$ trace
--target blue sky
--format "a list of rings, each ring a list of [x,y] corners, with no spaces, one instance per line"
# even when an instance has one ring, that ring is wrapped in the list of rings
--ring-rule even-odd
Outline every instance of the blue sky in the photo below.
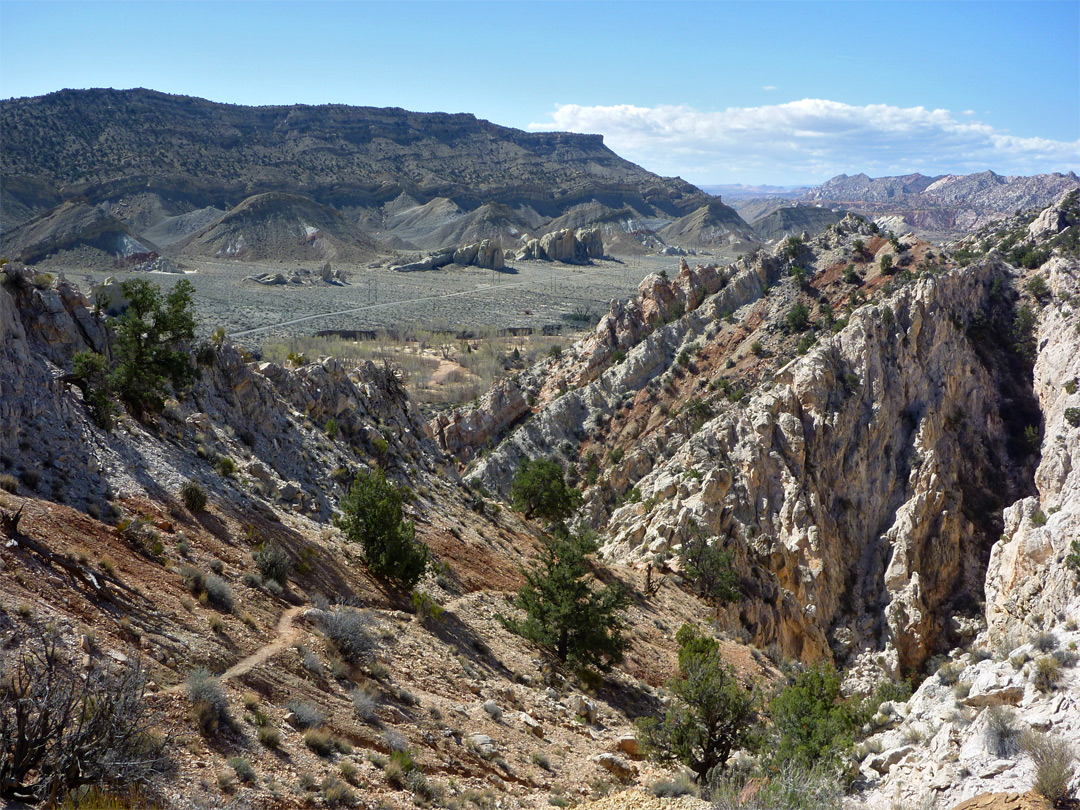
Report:
[[[0,2],[0,97],[29,96],[72,87],[142,87],[239,104],[339,103],[462,112],[523,129],[562,129],[602,133],[611,149],[651,170],[700,183],[817,183],[837,174],[960,173],[989,169],[1005,174],[1080,170],[1080,2],[689,2],[395,2],[4,2]]]

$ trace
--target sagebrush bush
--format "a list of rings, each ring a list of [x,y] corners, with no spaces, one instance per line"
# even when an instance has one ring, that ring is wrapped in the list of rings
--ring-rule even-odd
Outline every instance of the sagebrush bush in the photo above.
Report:
[[[293,723],[296,727],[304,729],[322,725],[326,719],[325,714],[313,703],[301,700],[295,699],[290,701],[286,705],[287,709],[293,713],[294,717]]]
[[[1053,633],[1045,632],[1036,635],[1031,641],[1032,646],[1039,652],[1045,654],[1053,652],[1059,645],[1059,641]]]
[[[241,757],[233,757],[228,760],[228,764],[232,767],[237,777],[241,782],[248,783],[254,783],[257,779],[257,775],[255,770],[249,761]]]
[[[372,621],[370,615],[358,609],[346,607],[336,607],[322,614],[319,621],[324,634],[331,640],[344,660],[356,664],[362,663],[370,658],[375,648],[375,640],[370,631]]]
[[[680,772],[671,779],[666,779],[655,782],[650,789],[651,794],[660,798],[675,798],[683,796],[697,796],[697,788],[694,782],[687,774]]]
[[[220,577],[215,574],[210,574],[205,577],[204,590],[211,603],[225,610],[230,611],[233,609],[234,603],[233,595],[230,586]]]
[[[377,715],[378,701],[376,690],[357,687],[350,694],[356,715],[367,723],[373,724],[378,721]]]
[[[1010,757],[1018,751],[1022,730],[1013,710],[1000,706],[992,706],[985,709],[987,721],[985,736],[988,750],[997,757],[1002,758]]]
[[[204,668],[198,668],[189,672],[185,680],[185,687],[189,698],[192,702],[199,728],[202,733],[208,735],[215,733],[220,723],[229,721],[227,696],[219,680]]]
[[[327,806],[332,808],[341,807],[353,807],[357,801],[356,795],[346,784],[336,777],[327,775],[322,784],[322,793]]]

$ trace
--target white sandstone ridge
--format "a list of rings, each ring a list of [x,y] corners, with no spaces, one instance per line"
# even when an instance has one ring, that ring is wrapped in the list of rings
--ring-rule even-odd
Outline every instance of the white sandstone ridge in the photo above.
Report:
[[[1051,294],[1040,312],[1033,386],[1044,418],[1040,463],[1034,475],[1038,496],[1023,498],[1005,509],[1004,533],[993,547],[985,579],[987,628],[965,649],[954,650],[945,666],[927,680],[907,704],[885,705],[875,723],[883,729],[861,747],[862,798],[872,810],[932,795],[943,808],[984,792],[1027,791],[1034,785],[1035,763],[1017,745],[1024,731],[1050,735],[1080,752],[1080,672],[1077,668],[1080,560],[1068,561],[1072,543],[1080,536],[1080,409],[1080,337],[1075,299],[1080,292],[1080,261],[1056,256],[1035,272],[1048,282]],[[1027,231],[1034,239],[1051,238],[1069,225],[1058,204],[1040,215]],[[1071,778],[1072,791],[1080,790],[1080,772]]]
[[[997,396],[999,370],[987,366],[966,333],[978,314],[991,307],[994,279],[1008,282],[1009,268],[995,259],[978,266],[928,278],[901,289],[885,305],[861,307],[842,332],[783,369],[740,409],[732,406],[694,432],[674,419],[627,450],[613,498],[636,482],[641,501],[617,508],[606,527],[606,553],[622,561],[642,563],[676,549],[697,528],[734,549],[746,599],[722,612],[726,624],[745,628],[756,645],[779,644],[785,654],[800,658],[873,656],[889,674],[920,665],[938,646],[973,633],[972,624],[952,619],[959,606],[975,602],[981,592],[987,550],[1001,529],[981,522],[978,507],[1023,492],[1023,478],[1009,454]],[[784,270],[784,263],[758,260],[685,315],[649,333],[594,380],[554,398],[476,464],[467,479],[504,493],[521,459],[550,456],[576,446],[582,436],[595,435],[622,406],[656,394],[641,389],[667,370],[687,340],[719,340],[736,328],[723,322],[724,316],[755,297]],[[618,343],[605,337],[617,309],[589,337],[546,368],[549,383],[565,369],[602,368],[591,353]],[[582,517],[604,531],[607,506],[602,488],[590,488]],[[684,289],[652,276],[643,283],[638,308],[657,300],[654,291]],[[862,232],[843,224],[814,243],[827,249]],[[465,420],[443,426],[443,447],[449,425],[494,435],[493,426]],[[493,398],[472,415],[496,413],[514,400]],[[524,398],[542,390],[522,387],[514,395]],[[539,379],[543,364],[528,374]]]
[[[841,659],[870,654],[889,674],[919,666],[950,634],[970,631],[950,622],[958,596],[981,590],[981,555],[988,544],[967,513],[966,498],[986,489],[983,464],[1010,467],[993,376],[980,360],[965,332],[965,324],[988,305],[992,282],[1010,271],[998,261],[915,282],[892,296],[885,305],[857,309],[844,330],[777,372],[774,386],[753,396],[744,408],[730,410],[709,421],[637,483],[642,501],[617,508],[607,527],[606,553],[627,563],[676,549],[697,526],[734,552],[748,598],[724,610],[728,623],[745,626],[757,646],[778,642],[787,654],[808,659],[832,653]]]
[[[469,406],[436,416],[429,425],[442,450],[465,459],[535,411],[544,419],[544,406],[557,399],[575,394],[570,389],[585,387],[603,374],[607,382],[600,387],[615,393],[615,398],[640,386],[665,369],[669,353],[682,339],[681,315],[696,310],[707,298],[721,292],[705,317],[711,319],[726,311],[733,311],[759,299],[766,284],[776,283],[783,269],[778,247],[771,256],[763,255],[752,261],[745,258],[723,269],[711,264],[692,268],[682,259],[678,275],[673,280],[654,273],[642,280],[633,299],[611,302],[609,313],[600,320],[595,330],[557,358],[547,358],[519,376],[498,381],[476,406]],[[861,233],[866,224],[852,216],[836,227],[846,232]],[[609,369],[617,352],[628,356],[623,370]],[[510,478],[503,476],[497,482],[483,481],[504,492]],[[647,339],[663,326],[663,334]]]
[[[408,469],[391,465],[390,474],[421,480],[436,467],[441,455],[398,381],[384,369],[371,363],[349,371],[331,357],[295,369],[271,363],[253,363],[229,343],[192,353],[200,362],[200,377],[181,399],[168,401],[162,414],[144,423],[125,418],[108,434],[89,420],[80,390],[67,379],[73,355],[87,349],[105,351],[109,323],[94,314],[92,303],[75,286],[60,277],[47,288],[35,287],[29,272],[8,270],[0,287],[0,421],[0,454],[6,462],[37,473],[39,495],[104,510],[110,497],[159,499],[166,493],[176,493],[184,480],[196,479],[213,495],[239,509],[250,509],[269,518],[275,508],[326,521],[343,491],[333,485],[333,471],[356,469],[378,457],[415,459]],[[221,475],[215,468],[216,458],[229,456],[238,467],[235,475]],[[337,423],[337,441],[331,441],[322,429],[331,418]]]

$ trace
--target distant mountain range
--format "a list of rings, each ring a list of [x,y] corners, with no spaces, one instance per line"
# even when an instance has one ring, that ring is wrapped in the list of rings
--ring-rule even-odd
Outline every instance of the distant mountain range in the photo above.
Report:
[[[613,253],[630,253],[674,247],[735,251],[805,231],[813,235],[851,209],[926,230],[963,232],[1024,208],[1047,205],[1080,183],[1074,174],[1015,178],[986,173],[967,176],[873,178],[842,175],[812,189],[765,186],[709,186],[726,194],[735,207],[681,179],[660,177],[614,154],[598,135],[524,132],[463,115],[337,105],[246,107],[140,90],[65,90],[41,97],[0,101],[0,253],[35,260],[62,251],[89,249],[124,259],[159,252],[173,256],[261,259],[272,258],[363,261],[391,251],[436,251],[491,239],[508,251],[529,239],[557,229],[598,226]]]
[[[897,223],[926,232],[956,233],[972,231],[1021,211],[1046,207],[1061,198],[1066,192],[1080,187],[1080,180],[1074,172],[1023,176],[1001,176],[989,170],[978,174],[928,177],[917,173],[903,176],[872,178],[865,174],[841,175],[797,195],[784,198],[771,193],[740,199],[733,204],[742,217],[752,223],[781,206],[796,203],[845,208],[877,218],[892,219]]]

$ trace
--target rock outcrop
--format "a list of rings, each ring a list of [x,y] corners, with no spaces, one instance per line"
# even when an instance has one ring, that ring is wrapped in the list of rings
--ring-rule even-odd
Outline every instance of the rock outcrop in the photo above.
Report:
[[[1002,526],[984,513],[1025,489],[1025,455],[1014,450],[1010,411],[1021,404],[1002,381],[1016,376],[1016,368],[1000,368],[993,335],[975,333],[988,315],[1011,326],[1008,299],[990,293],[1008,281],[1010,269],[995,258],[976,266],[926,278],[852,314],[846,328],[780,369],[754,394],[697,427],[670,417],[648,439],[633,441],[625,459],[605,480],[608,488],[590,488],[582,515],[606,532],[605,553],[622,562],[646,561],[677,550],[692,533],[703,531],[733,551],[747,598],[721,612],[729,625],[745,627],[756,644],[778,643],[786,654],[808,660],[829,655],[848,660],[870,652],[890,674],[909,670],[968,630],[951,617],[971,607],[981,590],[985,559]],[[730,346],[768,285],[779,283],[789,266],[781,250],[723,271],[683,266],[676,280],[648,276],[634,301],[614,306],[591,337],[518,380],[519,389],[541,409],[475,465],[467,478],[504,493],[521,458],[570,453],[587,437],[596,436],[629,403],[656,401],[676,355],[692,345],[709,352],[710,340]],[[813,242],[813,250],[845,251],[845,243],[870,236],[864,223],[850,217]],[[505,422],[475,418],[485,442]],[[640,501],[617,507],[612,502],[634,485]],[[460,453],[469,430],[461,429],[446,449]],[[618,349],[627,355],[622,363],[606,362]]]
[[[1037,632],[1046,617],[1062,614],[1075,615],[1080,608],[1080,594],[1077,589],[1080,566],[1066,563],[1068,555],[1077,551],[1071,545],[1080,533],[1080,394],[1077,390],[1080,377],[1080,337],[1075,328],[1075,297],[1080,291],[1080,262],[1056,257],[1040,268],[1053,294],[1052,302],[1042,308],[1037,344],[1039,349],[1034,372],[1034,384],[1044,419],[1041,460],[1034,478],[1038,495],[1019,501],[1006,509],[1004,532],[992,551],[986,579],[986,613],[992,637],[1001,638],[1014,634]]]
[[[594,227],[575,231],[571,229],[561,229],[550,232],[537,239],[528,239],[515,255],[516,260],[542,260],[572,264],[587,264],[591,259],[604,257],[603,239],[600,229]]]
[[[405,272],[436,270],[454,263],[463,266],[474,266],[497,270],[502,269],[505,265],[503,252],[494,240],[484,240],[478,243],[466,245],[454,250],[445,250],[428,256],[417,261],[391,267],[395,270]]]

